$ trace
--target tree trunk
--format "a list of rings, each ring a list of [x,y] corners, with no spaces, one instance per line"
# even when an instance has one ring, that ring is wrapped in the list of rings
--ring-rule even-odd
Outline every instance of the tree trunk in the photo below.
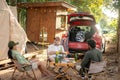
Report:
[[[119,72],[120,70],[120,7],[118,10],[119,14],[118,12],[118,26],[117,33],[118,37],[117,46],[118,57],[119,67]]]
[[[119,36],[120,36],[119,28],[120,30],[120,9],[118,12],[118,21],[117,34],[117,51],[119,54],[120,50],[120,40],[119,42],[120,38]]]

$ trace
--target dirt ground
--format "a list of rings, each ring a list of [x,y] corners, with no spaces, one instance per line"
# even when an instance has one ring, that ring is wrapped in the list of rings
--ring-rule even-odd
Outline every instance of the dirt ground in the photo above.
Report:
[[[120,80],[120,72],[118,72],[118,65],[117,56],[116,49],[116,45],[113,44],[115,43],[108,43],[106,47],[106,51],[103,55],[103,57],[107,59],[107,65],[105,71],[101,73],[97,74],[96,74],[93,76],[94,80]],[[42,61],[45,66],[46,64],[46,56],[47,58],[46,52],[46,48],[48,47],[39,46],[41,45],[37,46],[36,50],[35,47],[31,46],[31,44],[27,44],[28,48],[27,47],[28,52],[32,52],[37,51],[37,49],[38,47],[39,51],[37,57],[38,58]],[[13,67],[3,70],[0,71],[0,78],[1,78],[0,80],[11,80],[11,76],[13,72],[14,68],[13,70]],[[35,72],[37,76],[38,80],[54,80],[54,77],[47,77],[41,78],[41,73],[37,70],[35,70]],[[21,77],[19,78],[21,79],[18,79],[21,74],[21,73],[17,71],[14,77],[17,79],[15,80],[31,80],[31,79],[25,76],[25,75]],[[71,80],[82,80],[79,78],[74,78]],[[30,74],[32,75],[31,71]]]
[[[106,51],[103,56],[105,56],[107,58],[107,62],[106,71],[107,79],[104,80],[120,80],[120,72],[118,70],[118,64],[119,60],[118,62],[119,54],[117,52],[116,43],[108,43],[106,49]]]

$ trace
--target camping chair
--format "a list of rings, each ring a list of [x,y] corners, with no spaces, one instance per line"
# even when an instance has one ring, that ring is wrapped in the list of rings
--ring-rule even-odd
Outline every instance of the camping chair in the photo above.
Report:
[[[91,61],[90,68],[88,69],[89,68],[85,68],[85,73],[87,77],[87,78],[91,78],[93,76],[95,80],[96,80],[95,77],[97,75],[104,74],[102,75],[106,76],[104,75],[106,71],[105,72],[106,62],[105,60],[100,62],[96,62],[92,61],[94,62]]]
[[[34,79],[35,80],[37,80],[35,73],[32,67],[32,64],[28,65],[23,65],[19,64],[17,60],[12,60],[14,59],[10,60],[13,62],[15,66],[14,67],[14,71],[12,75],[12,80],[14,80],[14,75],[17,69],[20,73],[21,71],[23,74],[23,76],[25,72],[27,76]],[[27,71],[29,71],[32,70],[34,77],[34,78],[29,75]]]
[[[96,74],[97,75],[103,74],[105,76],[106,71],[105,70],[107,61],[106,63],[106,60],[104,60],[100,62],[92,62],[94,63],[91,62],[88,74],[92,75],[95,79]]]

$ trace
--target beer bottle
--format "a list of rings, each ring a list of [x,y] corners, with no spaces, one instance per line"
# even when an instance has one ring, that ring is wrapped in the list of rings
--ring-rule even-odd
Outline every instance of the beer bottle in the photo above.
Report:
[[[75,61],[79,60],[78,59],[78,55],[79,54],[75,53]]]
[[[58,63],[59,62],[59,58],[58,57],[59,51],[56,52],[55,63]]]

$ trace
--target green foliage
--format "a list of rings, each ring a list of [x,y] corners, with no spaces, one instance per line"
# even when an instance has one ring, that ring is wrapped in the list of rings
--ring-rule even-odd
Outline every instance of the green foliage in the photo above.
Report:
[[[100,20],[102,16],[102,12],[101,7],[103,5],[103,1],[105,0],[71,0],[71,4],[72,4],[78,7],[78,12],[88,12],[94,15],[96,19],[97,22],[100,21]]]
[[[113,27],[116,31],[117,29],[117,24],[118,20],[116,19],[112,20],[109,24],[109,26]]]
[[[9,5],[14,6],[17,4],[17,0],[6,0]]]
[[[17,0],[17,2],[27,2],[27,0]]]
[[[24,9],[19,9],[19,12],[18,10],[19,13],[18,12],[19,21],[19,22],[24,29],[25,31],[26,29],[26,10]]]
[[[114,0],[116,1],[112,1],[114,2],[113,5],[116,9],[120,8],[120,0]]]

